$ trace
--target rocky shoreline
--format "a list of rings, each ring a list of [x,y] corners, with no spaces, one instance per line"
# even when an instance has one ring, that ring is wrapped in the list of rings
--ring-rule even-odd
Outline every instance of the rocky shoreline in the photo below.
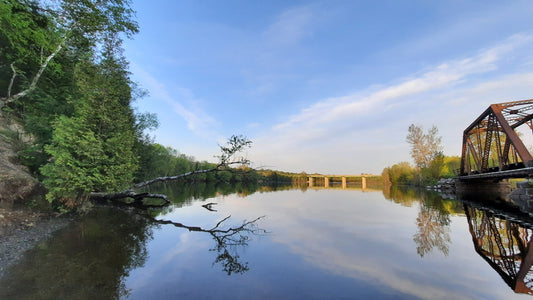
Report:
[[[72,221],[69,217],[61,216],[56,213],[39,212],[26,208],[0,208],[0,277],[4,276],[7,269],[21,259],[25,252],[35,247],[38,243],[46,240],[56,231],[67,226]]]
[[[440,193],[443,198],[450,199],[455,199],[456,189],[456,187],[455,180],[451,178],[446,179],[442,178],[436,183],[438,184],[431,186],[427,186],[426,189],[436,191]]]

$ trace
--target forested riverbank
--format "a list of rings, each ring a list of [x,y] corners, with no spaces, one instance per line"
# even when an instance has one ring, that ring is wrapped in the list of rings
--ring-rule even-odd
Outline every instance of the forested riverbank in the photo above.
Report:
[[[157,116],[149,113],[135,111],[133,103],[147,93],[142,88],[142,83],[133,82],[122,46],[123,40],[134,36],[139,30],[130,1],[113,0],[101,1],[82,1],[65,0],[54,2],[9,0],[0,2],[0,131],[0,199],[6,201],[26,201],[42,198],[43,193],[54,208],[66,211],[79,209],[86,205],[91,195],[118,192],[146,180],[194,172],[188,179],[197,182],[214,181],[237,182],[245,181],[266,182],[289,182],[305,175],[268,170],[254,171],[242,165],[231,168],[227,157],[223,164],[216,162],[198,161],[192,156],[181,153],[174,149],[155,143],[150,131],[158,126]],[[217,172],[194,173],[215,168]],[[241,142],[248,142],[242,136]]]

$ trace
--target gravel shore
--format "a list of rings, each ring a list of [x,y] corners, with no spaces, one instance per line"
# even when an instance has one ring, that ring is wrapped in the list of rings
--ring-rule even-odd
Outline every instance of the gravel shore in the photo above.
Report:
[[[26,251],[32,249],[40,242],[49,238],[53,232],[66,226],[72,221],[69,218],[60,216],[54,213],[48,213],[38,212],[25,208],[0,208],[0,277],[4,276],[7,269],[18,261],[23,256]]]

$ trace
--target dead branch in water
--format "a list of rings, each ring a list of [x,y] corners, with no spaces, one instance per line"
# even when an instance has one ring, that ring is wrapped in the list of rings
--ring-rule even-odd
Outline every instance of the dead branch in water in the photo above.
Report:
[[[131,198],[134,200],[132,205],[141,207],[146,206],[165,206],[171,204],[166,195],[160,194],[152,194],[144,192],[140,193],[134,191],[158,182],[162,182],[173,181],[197,175],[225,170],[234,165],[246,166],[250,164],[249,160],[243,157],[236,157],[237,154],[245,149],[250,147],[252,142],[242,136],[235,136],[235,135],[229,138],[226,146],[220,146],[221,151],[221,155],[215,157],[219,158],[219,162],[214,168],[202,170],[197,170],[173,176],[160,177],[139,183],[136,184],[125,190],[120,192],[110,193],[94,192],[89,194],[90,198],[95,200],[114,201],[118,201],[127,198]],[[156,204],[146,205],[142,202],[146,198],[153,198],[165,200],[161,205]]]

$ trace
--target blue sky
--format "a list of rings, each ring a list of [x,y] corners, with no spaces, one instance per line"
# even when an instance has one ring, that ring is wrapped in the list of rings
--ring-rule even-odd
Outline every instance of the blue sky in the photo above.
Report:
[[[333,174],[381,173],[383,168],[401,161],[411,161],[406,141],[407,129],[412,123],[427,127],[438,126],[446,155],[460,155],[462,132],[489,104],[533,98],[533,1],[523,1],[392,1],[267,1],[135,0],[133,4],[141,32],[124,44],[133,79],[150,94],[134,103],[139,111],[157,113],[160,127],[152,133],[158,142],[201,160],[214,161],[220,144],[233,134],[243,134],[253,141],[253,146],[246,154],[256,166],[288,171]]]

